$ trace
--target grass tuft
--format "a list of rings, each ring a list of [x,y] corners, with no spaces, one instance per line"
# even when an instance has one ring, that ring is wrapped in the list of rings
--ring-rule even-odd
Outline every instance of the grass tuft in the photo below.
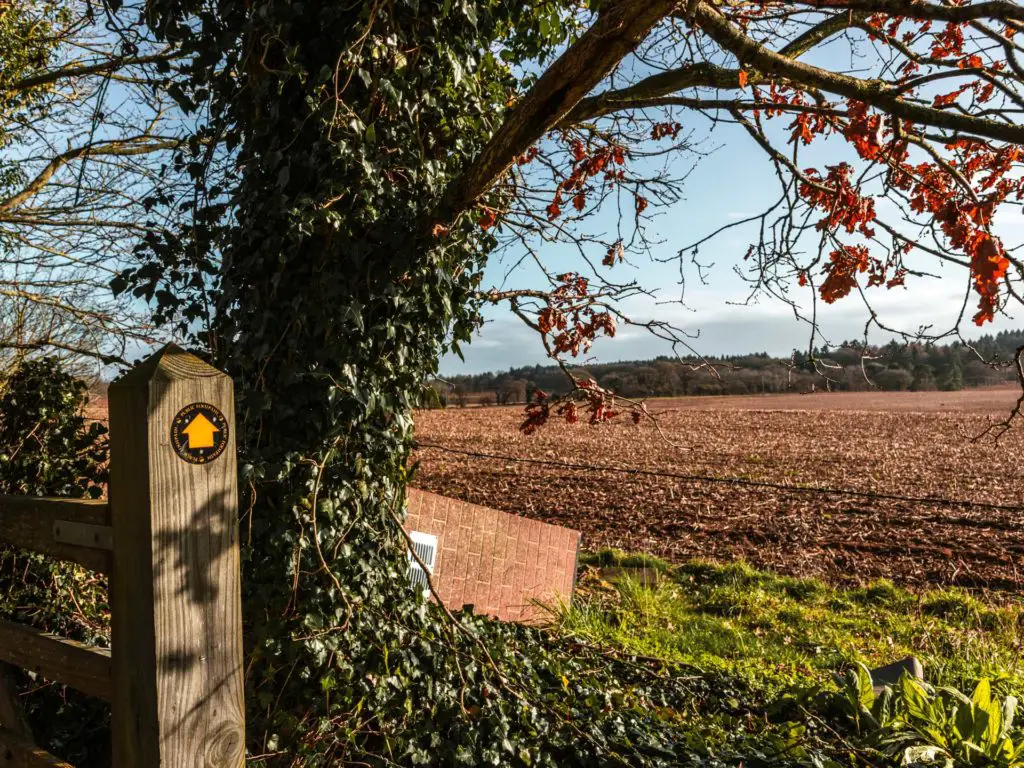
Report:
[[[672,566],[666,561],[651,555],[640,553],[627,553],[621,550],[609,548],[605,548],[595,553],[581,553],[579,560],[580,564],[601,567],[638,568],[647,568],[666,573]]]
[[[882,580],[858,589],[839,589],[811,579],[800,579],[759,571],[742,562],[720,565],[697,560],[674,568],[655,559],[608,550],[581,558],[580,592],[574,604],[557,612],[555,621],[563,632],[633,653],[735,675],[767,698],[798,688],[828,688],[834,686],[834,674],[855,661],[876,667],[913,654],[922,660],[930,683],[970,689],[982,675],[1000,679],[1014,692],[1024,691],[1024,674],[1018,653],[1024,639],[1024,609],[1019,605],[993,605],[958,589],[915,594]],[[657,567],[663,575],[659,582],[643,585],[627,576],[611,584],[601,577],[601,568]]]

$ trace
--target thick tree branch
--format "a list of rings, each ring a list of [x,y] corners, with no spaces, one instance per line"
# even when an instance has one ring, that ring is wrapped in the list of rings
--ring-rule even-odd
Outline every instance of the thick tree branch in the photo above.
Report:
[[[131,58],[117,58],[88,65],[73,65],[45,72],[14,82],[0,89],[4,93],[14,93],[54,83],[60,80],[116,71],[127,67],[174,60],[175,56],[167,53],[160,53],[147,56]]]
[[[841,118],[848,114],[846,110],[825,105],[808,104],[767,103],[762,101],[735,99],[708,99],[679,96],[667,96],[632,102],[628,107],[632,109],[675,107],[696,110],[735,110],[745,112],[761,110],[770,110],[779,112],[815,114]]]
[[[561,55],[511,111],[471,167],[465,170],[449,187],[433,223],[449,221],[470,206],[506,172],[513,162],[547,131],[558,125],[569,111],[613,70],[616,65],[639,45],[656,24],[673,13],[678,0],[619,0],[604,8],[596,21],[579,40]]]
[[[625,109],[634,109],[658,105],[658,100],[684,89],[701,87],[732,89],[739,87],[739,70],[702,62],[651,76],[630,87],[605,92],[582,100],[561,122],[561,126],[569,126]],[[856,25],[867,15],[855,13],[831,16],[808,29],[780,50],[780,54],[790,57],[798,57],[836,34]],[[747,83],[755,86],[766,79],[753,72]]]
[[[782,55],[794,58],[798,58],[813,48],[837,34],[855,26],[871,15],[863,11],[855,11],[857,12],[837,14],[826,18],[807,30],[778,51]]]
[[[684,89],[697,87],[738,88],[740,71],[702,62],[688,66],[654,75],[626,88],[611,90],[582,100],[559,122],[561,126],[566,127],[625,109],[636,107],[638,103],[670,95]]]
[[[1006,21],[1024,21],[1024,7],[1010,0],[989,0],[969,5],[942,5],[912,0],[908,1],[904,0],[791,0],[796,4],[823,10],[849,11],[873,13],[881,13],[908,19],[932,20],[952,22],[967,22],[985,18]]]
[[[145,143],[129,140],[113,142],[70,149],[56,156],[19,192],[4,200],[0,200],[0,213],[5,213],[16,209],[43,189],[61,167],[74,160],[90,156],[129,156],[146,154],[175,147],[181,142],[175,140],[153,141],[140,137]]]
[[[864,80],[840,73],[832,72],[788,58],[749,37],[707,2],[701,2],[696,7],[695,16],[703,31],[723,48],[733,54],[741,63],[758,69],[764,73],[786,78],[792,81],[860,101],[885,111],[894,116],[919,124],[995,140],[1024,144],[1024,126],[996,121],[933,108],[901,99],[898,94],[899,89],[880,80]]]

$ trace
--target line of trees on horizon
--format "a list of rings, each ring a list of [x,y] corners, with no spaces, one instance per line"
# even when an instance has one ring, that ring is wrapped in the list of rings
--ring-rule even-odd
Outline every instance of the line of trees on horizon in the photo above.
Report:
[[[1024,330],[1014,330],[981,337],[967,345],[957,340],[949,344],[919,343],[901,344],[894,341],[882,346],[866,346],[853,342],[794,352],[787,358],[773,357],[764,352],[735,356],[677,358],[665,356],[644,360],[584,365],[575,370],[576,377],[593,378],[598,384],[624,397],[747,395],[821,391],[955,391],[1014,382],[1014,369],[1008,363],[1024,343]],[[431,382],[430,407],[463,406],[472,404],[505,405],[532,401],[537,391],[560,395],[568,386],[564,372],[556,365],[511,367],[505,372],[492,372],[448,377]]]

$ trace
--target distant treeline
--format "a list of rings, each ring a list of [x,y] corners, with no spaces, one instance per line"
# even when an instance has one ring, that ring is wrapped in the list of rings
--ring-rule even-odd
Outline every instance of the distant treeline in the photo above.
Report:
[[[971,342],[972,349],[958,342],[947,344],[900,344],[893,342],[881,347],[866,347],[851,342],[836,348],[822,347],[810,351],[794,351],[790,358],[774,358],[763,352],[741,356],[682,359],[660,357],[655,359],[592,365],[577,369],[577,376],[592,377],[601,385],[624,397],[637,398],[660,396],[741,395],[791,392],[883,390],[890,391],[959,390],[965,388],[990,386],[1016,380],[1011,366],[993,367],[982,360],[1009,362],[1024,343],[1024,330],[987,335]],[[474,375],[456,376],[432,383],[436,394],[432,405],[502,404],[521,403],[531,399],[535,390],[556,393],[568,390],[563,372],[558,367],[536,365]]]

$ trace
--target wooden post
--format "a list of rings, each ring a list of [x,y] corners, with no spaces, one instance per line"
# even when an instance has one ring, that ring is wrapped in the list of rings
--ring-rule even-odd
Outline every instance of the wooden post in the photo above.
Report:
[[[114,532],[114,561],[111,581],[113,676],[112,731],[114,768],[238,768],[244,764],[243,662],[237,515],[237,483],[233,386],[229,377],[171,344],[113,384],[109,390],[111,471],[109,493]]]

